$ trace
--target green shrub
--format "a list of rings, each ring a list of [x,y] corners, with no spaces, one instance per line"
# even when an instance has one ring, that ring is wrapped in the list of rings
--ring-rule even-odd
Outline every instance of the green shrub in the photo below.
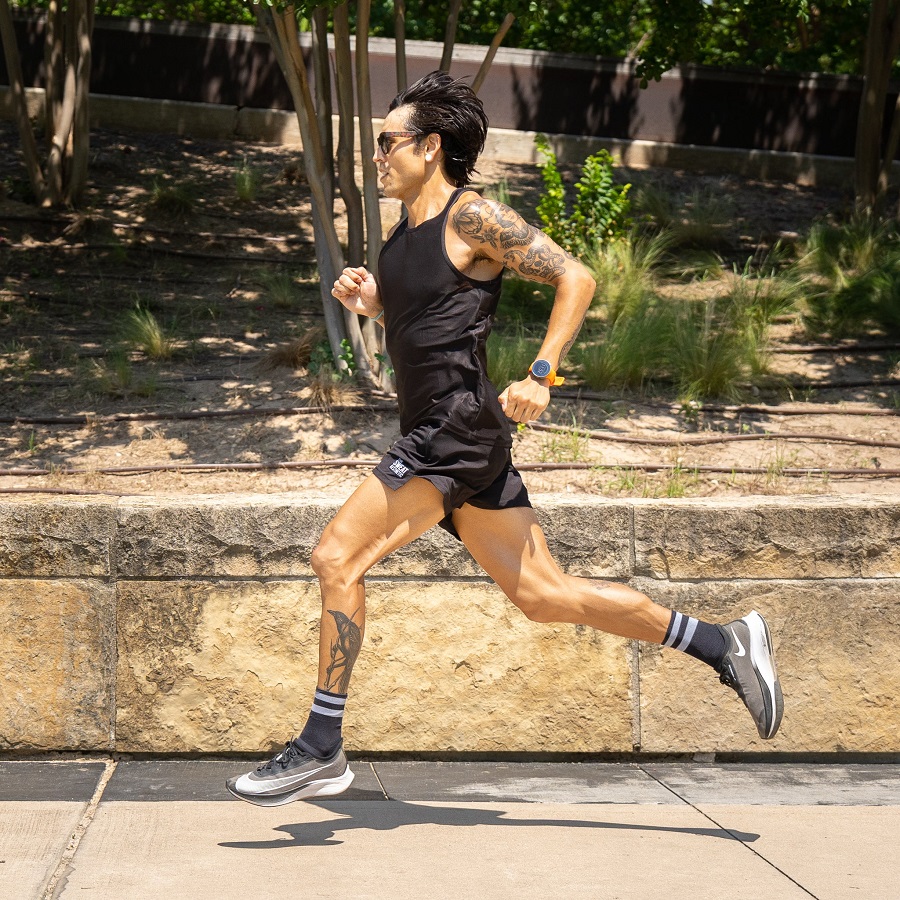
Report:
[[[493,331],[488,341],[487,348],[488,375],[493,384],[501,391],[510,383],[524,378],[540,347],[540,339],[532,335],[519,321],[514,328]]]
[[[895,224],[885,224],[866,216],[862,216],[840,225],[820,223],[812,228],[797,267],[799,272],[807,276],[806,289],[807,308],[804,317],[807,329],[814,334],[827,333],[835,337],[864,332],[874,326],[892,334],[900,333],[900,235]]]
[[[627,388],[640,389],[655,378],[665,377],[668,373],[665,352],[660,352],[670,344],[673,325],[673,312],[670,306],[651,294],[643,294],[629,309],[627,313],[617,316],[595,342],[584,341],[580,344],[575,357],[580,366],[584,380],[593,389]]]
[[[175,348],[174,340],[168,335],[150,310],[142,307],[138,304],[134,310],[128,312],[125,316],[122,328],[122,338],[128,343],[139,349],[148,357],[155,360],[168,359],[173,355]]]
[[[631,226],[629,192],[631,185],[616,185],[613,176],[613,159],[606,150],[599,151],[585,159],[580,178],[575,185],[575,196],[569,213],[565,188],[557,164],[557,158],[545,136],[540,134],[535,137],[536,148],[547,159],[541,169],[544,185],[544,193],[537,206],[537,213],[543,224],[545,233],[574,256],[581,256],[626,235]]]
[[[603,311],[605,320],[612,325],[620,316],[638,308],[648,295],[654,294],[657,284],[657,272],[667,259],[667,253],[671,242],[666,231],[656,235],[642,236],[632,232],[631,239],[612,242],[587,254],[583,261],[594,277],[597,285],[595,295],[596,303]]]

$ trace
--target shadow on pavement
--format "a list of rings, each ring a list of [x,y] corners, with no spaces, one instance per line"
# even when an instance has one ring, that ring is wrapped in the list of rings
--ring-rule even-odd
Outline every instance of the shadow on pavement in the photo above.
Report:
[[[344,842],[336,837],[339,833],[359,830],[388,831],[406,826],[431,825],[462,827],[487,826],[582,828],[632,830],[646,832],[666,832],[735,840],[745,843],[755,842],[761,835],[720,828],[694,828],[561,819],[526,819],[508,818],[504,810],[434,806],[400,801],[390,801],[385,803],[338,806],[315,801],[311,804],[332,812],[340,812],[340,817],[325,821],[281,825],[274,830],[287,836],[265,841],[239,841],[221,842],[219,846],[230,848],[266,850],[296,847],[339,845]]]

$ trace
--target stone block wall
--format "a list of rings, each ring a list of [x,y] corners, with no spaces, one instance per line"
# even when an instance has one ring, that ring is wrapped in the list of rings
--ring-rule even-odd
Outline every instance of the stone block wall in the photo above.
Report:
[[[354,674],[345,732],[348,750],[373,752],[494,753],[900,752],[900,603],[900,502],[870,498],[759,498],[731,500],[622,501],[544,495],[534,498],[552,552],[571,575],[628,582],[670,607],[713,621],[728,621],[756,607],[772,626],[787,705],[782,730],[774,741],[761,742],[739,700],[705,667],[684,655],[574,626],[533,624],[514,608],[454,539],[437,529],[385,560],[369,574],[366,642]],[[75,750],[168,753],[267,752],[299,729],[308,709],[315,680],[320,602],[309,554],[338,504],[294,495],[16,500],[0,501],[0,751]]]

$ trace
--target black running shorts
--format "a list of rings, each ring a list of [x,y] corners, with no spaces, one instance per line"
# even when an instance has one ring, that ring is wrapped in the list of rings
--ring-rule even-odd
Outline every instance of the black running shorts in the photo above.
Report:
[[[479,444],[466,440],[445,427],[422,424],[396,442],[375,468],[373,473],[388,487],[395,491],[413,477],[419,477],[429,481],[443,494],[445,517],[439,524],[455,537],[459,537],[452,523],[452,511],[467,503],[482,509],[498,510],[517,507],[531,507],[527,491],[520,475],[513,465],[509,448],[503,444]]]

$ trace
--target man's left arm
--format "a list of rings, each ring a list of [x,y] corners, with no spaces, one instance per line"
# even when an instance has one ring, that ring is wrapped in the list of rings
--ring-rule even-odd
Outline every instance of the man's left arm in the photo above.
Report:
[[[581,328],[594,294],[596,284],[588,270],[541,231],[525,222],[513,209],[495,201],[479,199],[465,204],[453,217],[453,224],[458,235],[474,249],[479,257],[491,259],[512,270],[525,279],[553,285],[556,293],[546,335],[536,358],[549,361],[554,371],[558,370]],[[537,418],[546,408],[550,401],[549,378],[538,379],[528,373],[522,380],[511,383],[499,396],[507,417],[517,422],[526,422]]]

